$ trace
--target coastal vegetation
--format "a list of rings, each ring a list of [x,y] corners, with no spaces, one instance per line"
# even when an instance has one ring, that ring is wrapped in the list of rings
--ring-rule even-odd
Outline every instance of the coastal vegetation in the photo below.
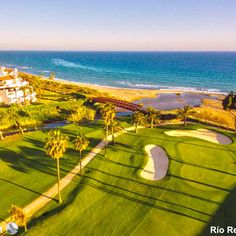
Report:
[[[7,107],[3,104],[0,108],[0,117],[3,117],[0,122],[0,128],[4,133],[4,129],[10,128],[14,128],[14,124],[7,114],[9,108],[17,109],[17,113],[22,113],[23,115],[20,120],[22,126],[35,126],[44,123],[55,121],[67,120],[70,122],[75,122],[79,123],[82,118],[80,116],[80,111],[76,111],[83,103],[85,106],[89,105],[91,109],[91,98],[99,96],[106,97],[110,97],[109,94],[93,89],[71,83],[67,83],[59,80],[55,80],[55,73],[51,73],[48,78],[42,75],[33,75],[25,73],[20,73],[21,77],[29,82],[32,87],[36,90],[38,99],[36,103],[30,105],[25,103],[23,107],[21,107],[14,105]],[[231,116],[229,117],[221,104],[217,100],[205,99],[200,107],[194,109],[195,113],[188,116],[193,120],[220,126],[227,128],[235,128],[235,112],[231,108]],[[89,112],[91,116],[90,121],[95,117],[95,113],[96,107],[93,107]],[[171,115],[165,117],[172,117],[177,114],[175,110],[167,112]],[[178,119],[178,117],[174,118],[162,119],[163,121],[170,122]],[[150,119],[150,111],[146,111],[149,116],[148,121],[152,127],[153,125]],[[226,99],[222,97],[222,105]]]
[[[139,111],[134,112],[131,116],[131,122],[135,127],[135,133],[138,133],[138,130],[139,126],[144,125],[146,124],[147,120],[144,113]]]
[[[107,95],[109,94],[99,92],[99,91],[94,89],[83,87],[85,86],[80,86],[76,84],[70,83],[63,83],[63,81],[53,79],[55,78],[55,73],[53,76],[49,76],[49,78],[43,77],[44,76],[33,75],[25,73],[20,73],[19,76],[30,83],[36,90],[37,94],[39,94],[39,98],[43,92],[43,90],[47,90],[52,91],[57,93],[68,94],[72,95],[75,94],[79,94],[84,97],[86,97],[86,95],[92,95],[96,96],[101,95]]]
[[[229,111],[230,115],[232,116],[234,120],[234,124],[235,132],[236,134],[236,114],[232,111],[236,111],[236,96],[232,90],[231,93],[226,96],[223,100],[222,104],[224,109]]]
[[[156,125],[160,123],[160,115],[161,115],[160,111],[157,110],[152,107],[148,107],[147,109],[147,113],[146,117],[148,122],[150,122],[150,128],[153,128],[155,124]]]
[[[187,119],[188,119],[190,115],[194,114],[194,111],[192,107],[190,106],[184,106],[183,108],[179,108],[177,112],[177,116],[182,120],[184,121],[184,125],[185,127],[187,123]]]
[[[124,129],[121,122],[117,119],[113,119],[108,128],[108,134],[112,136],[112,144],[115,144],[115,133],[121,133]]]

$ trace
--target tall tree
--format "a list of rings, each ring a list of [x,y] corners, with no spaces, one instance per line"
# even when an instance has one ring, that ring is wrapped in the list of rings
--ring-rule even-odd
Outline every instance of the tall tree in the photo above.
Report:
[[[26,97],[27,95],[32,93],[32,87],[28,85],[24,85],[26,86],[23,86],[19,89],[23,91],[24,100],[23,104],[26,105],[27,103]]]
[[[191,114],[194,114],[194,111],[192,107],[190,106],[184,106],[183,108],[179,108],[177,112],[177,114],[179,118],[184,120],[184,126],[186,126],[186,122],[188,118]]]
[[[63,135],[59,129],[55,130],[51,130],[49,133],[49,136],[46,141],[45,150],[46,148],[46,153],[52,158],[56,160],[57,166],[57,173],[58,191],[58,195],[59,203],[63,202],[62,201],[61,195],[60,192],[60,161],[59,161],[63,156],[66,151],[67,147],[68,137]]]
[[[0,139],[3,140],[4,140],[3,133],[0,129]]]
[[[112,144],[115,144],[115,133],[117,133],[123,131],[124,129],[120,121],[119,121],[115,119],[109,124],[108,131],[108,135],[112,135]],[[106,126],[104,126],[104,132],[106,135]]]
[[[50,92],[54,90],[53,89],[55,88],[55,83],[53,82],[55,78],[56,74],[53,72],[51,72],[48,78],[50,80],[48,81],[47,82],[47,88]]]
[[[82,174],[82,167],[81,163],[82,157],[82,151],[84,151],[88,146],[90,142],[89,141],[84,135],[80,134],[79,134],[73,142],[76,150],[79,151],[80,155],[80,160],[79,158],[80,166],[80,171]]]
[[[11,220],[17,224],[18,226],[23,227],[24,227],[26,233],[27,229],[27,216],[23,209],[15,205],[11,205],[10,209],[9,211]]]
[[[236,134],[236,113],[232,112],[236,110],[236,96],[232,90],[222,101],[222,103],[224,110],[228,110],[230,114],[234,119],[234,124],[235,132]]]
[[[36,91],[38,98],[41,98],[42,92],[42,90],[44,86],[43,75],[39,75],[41,76],[34,76],[34,80],[32,80],[32,85],[34,90]]]
[[[54,72],[51,72],[49,76],[50,81],[51,80],[54,80],[56,75]]]
[[[146,123],[146,119],[145,115],[141,112],[140,111],[136,111],[132,114],[131,118],[131,122],[134,124],[135,128],[135,133],[138,133],[138,126],[143,125],[147,124]]]
[[[8,112],[9,117],[12,121],[12,123],[13,123],[15,127],[19,129],[21,134],[24,135],[24,131],[21,124],[21,116],[18,112],[18,111],[12,108],[13,109],[9,109]]]
[[[101,107],[100,112],[104,121],[106,131],[105,134],[105,149],[106,151],[107,144],[107,140],[109,132],[109,126],[113,121],[115,117],[115,107],[111,104],[107,103]]]
[[[160,122],[160,112],[152,107],[148,107],[147,110],[147,119],[150,123],[150,127],[153,128],[154,124],[159,124]]]

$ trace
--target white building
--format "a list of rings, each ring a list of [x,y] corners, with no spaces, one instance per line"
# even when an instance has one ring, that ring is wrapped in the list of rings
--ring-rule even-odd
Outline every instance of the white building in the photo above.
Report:
[[[28,82],[23,80],[22,78],[18,77],[18,73],[17,69],[14,70],[10,69],[6,69],[3,67],[1,68],[0,69],[0,103],[11,104],[15,103],[19,104],[23,103],[27,101],[32,102],[36,101],[36,94],[30,87]]]

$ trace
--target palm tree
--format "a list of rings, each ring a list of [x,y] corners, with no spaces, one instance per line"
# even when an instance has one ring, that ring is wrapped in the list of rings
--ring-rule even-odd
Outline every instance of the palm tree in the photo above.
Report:
[[[21,125],[21,123],[19,119],[17,117],[17,120],[15,120],[15,126],[19,129],[21,134],[24,135],[24,131]]]
[[[59,203],[63,202],[62,201],[61,195],[60,192],[60,161],[59,163],[60,157],[61,159],[66,151],[67,147],[67,145],[68,137],[62,135],[60,130],[51,130],[49,133],[49,137],[47,138],[45,148],[47,153],[51,158],[56,159],[57,165],[57,171],[58,189],[58,195]]]
[[[50,79],[48,80],[54,80],[56,75],[55,72],[51,72],[48,78]]]
[[[34,80],[32,81],[32,85],[35,91],[37,91],[37,94],[38,98],[41,98],[42,92],[42,90],[44,86],[44,81],[42,80],[43,76],[44,75],[39,75],[41,76],[34,76]]]
[[[141,125],[147,124],[146,123],[146,119],[145,115],[141,112],[140,111],[136,111],[132,114],[131,119],[132,122],[135,126],[135,133],[138,133],[138,126]]]
[[[190,106],[184,106],[183,108],[179,108],[177,112],[178,117],[179,117],[184,120],[184,126],[186,126],[186,122],[189,116],[190,115],[194,113],[194,111],[192,107]]]
[[[11,220],[17,224],[18,226],[23,227],[24,227],[26,233],[27,231],[27,216],[23,209],[15,205],[11,205],[10,209],[9,211]]]
[[[23,86],[19,89],[23,91],[24,101],[24,105],[26,105],[26,99],[27,93],[32,93],[32,87],[28,85],[24,85],[26,86]]]
[[[160,112],[152,107],[148,107],[147,110],[147,119],[150,123],[150,126],[152,129],[154,124],[159,124],[160,122]]]
[[[105,105],[101,107],[100,112],[104,121],[106,131],[105,134],[105,149],[106,151],[107,143],[107,139],[109,131],[109,126],[113,121],[115,117],[115,108],[112,104],[106,103]]]
[[[228,110],[230,115],[233,117],[234,121],[234,126],[235,132],[236,134],[236,114],[232,111],[234,110],[235,112],[236,108],[236,96],[232,90],[223,100],[222,103],[224,110]]]
[[[82,151],[84,151],[88,146],[90,142],[89,141],[84,135],[79,134],[73,142],[76,150],[80,152],[80,173],[82,169],[81,161],[82,159]]]
[[[110,126],[111,126],[112,143],[113,144],[115,144],[115,135],[113,134],[117,133],[122,132],[124,129],[120,121],[114,120],[113,120]]]
[[[12,121],[12,123],[13,123],[15,127],[19,129],[21,134],[24,135],[24,131],[21,125],[21,117],[18,112],[14,109],[9,109],[8,112],[9,117]]]
[[[0,129],[0,139],[3,140],[4,140],[3,133]]]
[[[109,124],[108,131],[108,135],[112,135],[112,144],[115,144],[115,133],[117,133],[123,131],[124,129],[120,121],[119,121],[115,119]],[[106,135],[106,126],[104,126],[104,132]]]
[[[52,91],[55,86],[54,82],[53,82],[56,76],[57,75],[53,72],[51,72],[48,78],[49,80],[47,83],[47,87],[50,92]]]

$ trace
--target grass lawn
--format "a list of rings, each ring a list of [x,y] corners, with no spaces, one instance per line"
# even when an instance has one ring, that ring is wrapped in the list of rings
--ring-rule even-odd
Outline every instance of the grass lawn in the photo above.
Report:
[[[48,189],[54,184],[56,183],[56,163],[54,160],[47,156],[44,150],[45,140],[48,132],[38,131],[37,132],[29,133],[22,136],[14,136],[6,138],[5,140],[0,142],[0,194],[1,198],[0,205],[0,219],[4,219],[8,216],[8,212],[10,204],[15,204],[23,207],[39,196],[43,192]],[[80,132],[85,134],[90,140],[90,146],[86,152],[90,151],[103,137],[102,130],[102,124],[98,122],[92,124],[79,126],[70,125],[63,128],[62,132],[70,137],[71,139]],[[79,154],[73,149],[73,144],[70,143],[68,150],[61,162],[61,175],[63,176],[69,172],[78,162],[78,158]]]
[[[225,225],[234,225],[236,216],[236,191],[235,187],[236,179],[236,139],[234,134],[227,133],[235,141],[229,145],[221,145],[190,137],[172,137],[165,135],[164,131],[181,127],[177,126],[169,126],[152,129],[141,129],[138,134],[130,132],[117,138],[117,145],[109,145],[106,157],[101,153],[87,166],[83,177],[78,176],[63,192],[64,202],[60,205],[53,200],[35,215],[29,225],[30,229],[26,235],[71,235],[155,235],[173,236],[178,235],[209,235],[209,229],[208,224]],[[6,165],[5,178],[11,181],[22,180],[20,185],[40,191],[55,180],[55,175],[46,174],[44,168],[36,171],[33,166],[38,166],[37,162],[32,162],[32,168],[27,167],[23,162],[15,160],[10,154],[13,166]],[[143,148],[148,144],[154,144],[159,145],[165,149],[170,159],[168,174],[163,181],[151,181],[143,179],[139,176],[140,169],[148,161]],[[8,194],[11,201],[3,198],[5,202],[0,204],[2,209],[12,203],[25,204],[26,199],[20,200],[23,195],[36,197],[36,195],[13,185],[14,191],[18,193],[13,197],[9,190],[13,186],[9,184],[6,186],[2,185],[6,189],[1,194]],[[28,161],[31,152],[25,148],[25,144],[21,143],[20,148]],[[74,154],[63,163],[63,168],[70,164],[70,160],[74,158]],[[22,170],[17,170],[14,165],[24,168],[29,168],[29,172]],[[200,126],[187,126],[188,130],[198,128]],[[37,161],[43,159],[38,156],[33,156]],[[20,146],[10,143],[18,150]],[[36,182],[39,178],[43,180],[41,184]],[[1,164],[9,164],[5,159]],[[14,173],[19,175],[14,180]],[[21,142],[27,142],[27,137]],[[52,168],[46,164],[45,168]],[[9,177],[7,173],[13,173]],[[45,159],[46,163],[51,160]],[[28,197],[27,202],[32,199]]]
[[[39,97],[37,100],[37,103],[44,104],[46,104],[54,102],[58,102],[62,101],[66,99],[72,98],[72,96],[67,94],[63,94],[51,91],[46,90],[42,90],[42,94],[40,99]]]

